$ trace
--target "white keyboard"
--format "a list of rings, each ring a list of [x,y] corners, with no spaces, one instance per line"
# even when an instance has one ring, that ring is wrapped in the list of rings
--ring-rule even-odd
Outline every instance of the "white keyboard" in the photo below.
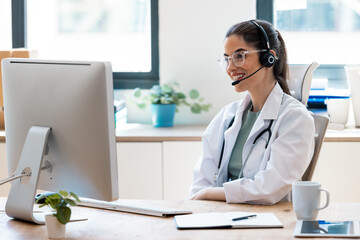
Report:
[[[192,213],[191,211],[165,207],[160,206],[148,205],[144,206],[139,204],[123,204],[119,202],[114,201],[114,202],[101,201],[87,198],[80,198],[81,202],[77,205],[88,207],[98,208],[102,209],[134,213],[147,215],[164,217],[177,215],[188,214]]]

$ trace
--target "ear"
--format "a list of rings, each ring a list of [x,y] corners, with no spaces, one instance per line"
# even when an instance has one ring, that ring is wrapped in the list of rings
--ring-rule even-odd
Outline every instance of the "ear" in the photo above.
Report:
[[[274,50],[270,50],[270,51],[274,56],[277,61],[278,59],[278,57],[275,51]]]

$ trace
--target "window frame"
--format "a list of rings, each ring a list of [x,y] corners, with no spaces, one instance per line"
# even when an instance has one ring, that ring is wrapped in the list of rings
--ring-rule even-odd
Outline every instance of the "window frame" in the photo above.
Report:
[[[339,88],[348,88],[346,79],[345,64],[321,64],[313,73],[313,78],[327,78],[332,87]],[[256,18],[259,19],[268,21],[274,24],[274,16],[275,12],[274,5],[274,0],[256,0]],[[293,65],[298,65],[297,63]]]
[[[137,87],[146,88],[150,88],[154,85],[159,84],[159,23],[158,4],[158,0],[150,0],[151,22],[151,72],[113,72],[113,81],[114,89],[132,89]],[[12,0],[12,48],[27,48],[27,0]]]

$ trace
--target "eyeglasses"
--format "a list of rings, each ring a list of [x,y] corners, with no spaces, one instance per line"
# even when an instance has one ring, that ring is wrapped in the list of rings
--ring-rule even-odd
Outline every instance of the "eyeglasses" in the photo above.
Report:
[[[245,51],[239,52],[235,52],[230,56],[224,56],[219,59],[218,60],[218,61],[222,67],[226,70],[229,66],[230,65],[230,61],[232,60],[234,65],[238,67],[241,67],[245,62],[246,53],[247,54],[259,52],[263,52],[267,51],[266,49],[262,49],[260,50]]]

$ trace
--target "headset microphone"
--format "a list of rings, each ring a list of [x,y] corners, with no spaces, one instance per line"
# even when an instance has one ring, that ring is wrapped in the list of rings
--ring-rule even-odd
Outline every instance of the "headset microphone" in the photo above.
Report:
[[[265,65],[262,65],[260,68],[253,73],[248,76],[246,76],[246,77],[239,80],[237,80],[233,82],[232,83],[233,86],[237,85],[237,84],[246,79],[249,78],[255,74],[262,69]]]

